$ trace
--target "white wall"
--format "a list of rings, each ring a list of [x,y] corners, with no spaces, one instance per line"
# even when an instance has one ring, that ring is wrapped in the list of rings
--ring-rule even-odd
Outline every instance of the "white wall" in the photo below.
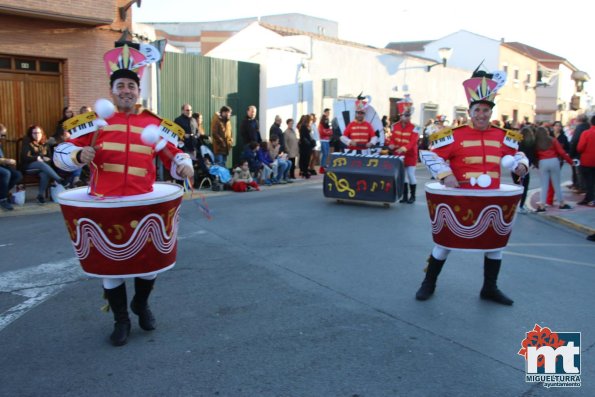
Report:
[[[268,130],[278,113],[284,121],[290,117],[297,119],[304,113],[314,113],[320,115],[324,107],[331,107],[332,100],[322,98],[322,80],[334,78],[338,80],[338,97],[354,97],[361,93],[372,96],[372,104],[380,115],[389,114],[389,97],[402,97],[405,93],[402,86],[406,85],[417,110],[413,116],[413,122],[421,123],[421,108],[423,103],[439,104],[438,111],[447,115],[451,120],[455,106],[468,106],[461,82],[469,77],[468,71],[455,68],[437,66],[427,73],[426,68],[431,62],[414,57],[407,57],[382,49],[371,49],[366,46],[348,45],[335,42],[313,39],[307,36],[281,36],[255,23],[238,33],[207,54],[207,56],[261,63],[261,85],[259,111],[259,119],[263,135],[268,136]],[[300,85],[303,89],[300,95]]]
[[[463,30],[454,33],[432,42],[425,46],[423,56],[440,61],[438,53],[438,48],[447,47],[454,49],[448,61],[448,65],[456,68],[465,69],[471,71],[475,70],[479,64],[483,61],[484,68],[489,71],[494,71],[499,69],[499,51],[500,42],[496,40],[470,32]]]

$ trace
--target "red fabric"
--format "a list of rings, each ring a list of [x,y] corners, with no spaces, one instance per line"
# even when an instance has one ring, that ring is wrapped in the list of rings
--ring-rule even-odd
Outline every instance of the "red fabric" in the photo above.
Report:
[[[240,181],[239,181],[232,184],[232,190],[236,192],[246,192],[248,187],[248,186],[252,186],[256,190],[260,190],[258,184],[254,181],[248,183]]]
[[[320,140],[330,140],[332,136],[332,129],[330,128],[325,128],[325,126],[321,123],[319,123],[318,128],[318,129]]]
[[[536,156],[538,160],[543,160],[553,158],[561,158],[572,166],[573,164],[572,160],[568,154],[564,151],[557,139],[552,139],[552,145],[549,149],[543,150],[536,150]]]
[[[376,134],[371,124],[366,121],[359,122],[357,121],[351,121],[346,128],[343,135],[353,141],[353,143],[361,145],[361,146],[354,145],[347,148],[350,150],[361,150],[366,148],[364,147]]]
[[[416,166],[418,158],[418,142],[419,136],[416,130],[416,126],[411,123],[407,123],[404,127],[401,122],[399,122],[394,124],[388,144],[395,146],[395,150],[399,148],[403,147],[407,150],[404,154],[404,166]]]
[[[577,151],[581,154],[580,159],[581,165],[591,167],[595,167],[595,127],[591,127],[591,128],[583,132],[580,137],[579,142],[577,146]]]
[[[141,141],[141,131],[150,124],[159,125],[161,120],[149,112],[145,111],[139,114],[132,114],[116,113],[107,121],[108,125],[101,130],[95,143],[96,153],[94,160],[90,165],[92,176],[90,185],[91,195],[104,196],[127,196],[151,192],[156,178],[156,171],[154,159],[156,155],[155,151]],[[168,170],[171,166],[171,160],[166,153],[167,150],[172,156],[183,152],[169,142],[164,149],[158,155]],[[69,141],[73,144],[80,147],[89,146],[95,133],[91,133]]]
[[[546,202],[546,204],[551,205],[553,205],[554,195],[555,192],[553,186],[551,179],[550,179],[548,187]]]
[[[472,176],[476,178],[481,174],[486,173],[491,176],[491,183],[487,189],[498,189],[500,185],[501,159],[504,155],[514,155],[516,150],[504,144],[505,130],[493,126],[484,131],[474,129],[470,126],[466,125],[452,130],[454,142],[442,147],[431,150],[442,158],[449,161],[452,171],[462,188],[475,189],[483,189],[477,185],[473,186],[469,183]],[[479,162],[474,161],[479,158]]]

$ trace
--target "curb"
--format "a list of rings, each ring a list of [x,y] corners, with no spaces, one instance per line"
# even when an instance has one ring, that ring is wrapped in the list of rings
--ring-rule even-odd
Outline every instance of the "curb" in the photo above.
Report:
[[[0,210],[0,219],[5,218],[9,218],[18,216],[35,215],[60,212],[60,204],[51,201],[49,201],[45,204],[41,205],[33,202],[27,203],[21,207],[15,205],[13,211]],[[267,189],[260,189],[263,190],[285,188],[302,185],[321,183],[322,177],[315,176],[308,180],[296,180],[293,184],[288,184],[269,186],[263,186]],[[236,193],[232,191],[225,191],[215,192],[209,189],[195,191],[195,197],[192,199],[197,199],[204,195],[205,198],[223,196]],[[183,197],[184,202],[190,200],[190,194],[185,193]]]
[[[542,217],[552,221],[561,225],[569,227],[577,231],[585,234],[590,235],[595,233],[595,229],[577,223],[556,215],[541,215]]]
[[[583,234],[590,235],[595,233],[595,229],[585,225],[581,224],[575,222],[558,215],[540,214],[536,214],[544,219],[570,228]],[[534,194],[538,193],[542,190],[539,187],[534,189],[530,189],[527,194],[528,199],[525,206],[532,211],[535,211],[535,209],[531,204],[530,197]]]

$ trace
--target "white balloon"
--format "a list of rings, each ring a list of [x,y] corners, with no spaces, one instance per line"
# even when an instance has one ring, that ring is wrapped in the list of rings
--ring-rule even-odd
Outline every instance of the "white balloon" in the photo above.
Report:
[[[99,99],[95,102],[94,109],[95,112],[100,118],[105,119],[112,117],[115,112],[115,107],[113,103],[107,99],[101,98],[103,99]]]
[[[141,138],[142,142],[148,145],[153,145],[158,142],[159,138],[160,138],[159,133],[159,127],[156,125],[152,124],[147,126],[146,126],[141,133]]]
[[[485,174],[481,174],[477,179],[477,183],[480,187],[485,188],[487,188],[491,183],[492,179],[489,175]]]
[[[505,168],[511,169],[513,167],[515,160],[513,156],[509,155],[504,155],[506,156],[502,157],[501,162],[502,166]]]

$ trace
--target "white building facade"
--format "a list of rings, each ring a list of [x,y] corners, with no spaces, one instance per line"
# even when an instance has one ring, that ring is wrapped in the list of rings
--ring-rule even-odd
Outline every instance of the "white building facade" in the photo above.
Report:
[[[428,66],[434,64],[432,60],[403,54],[392,50],[374,48],[361,44],[262,23],[255,22],[234,35],[205,55],[212,57],[257,63],[261,64],[259,119],[263,135],[267,135],[276,114],[284,120],[288,118],[298,119],[302,114],[313,113],[320,115],[324,108],[331,108],[336,98],[355,97],[361,93],[372,97],[372,104],[380,115],[390,115],[393,102],[409,93],[416,108],[412,121],[421,125],[430,115],[445,114],[451,121],[457,112],[465,111],[467,104],[461,83],[470,76],[466,70],[449,67],[436,66],[427,72]]]

